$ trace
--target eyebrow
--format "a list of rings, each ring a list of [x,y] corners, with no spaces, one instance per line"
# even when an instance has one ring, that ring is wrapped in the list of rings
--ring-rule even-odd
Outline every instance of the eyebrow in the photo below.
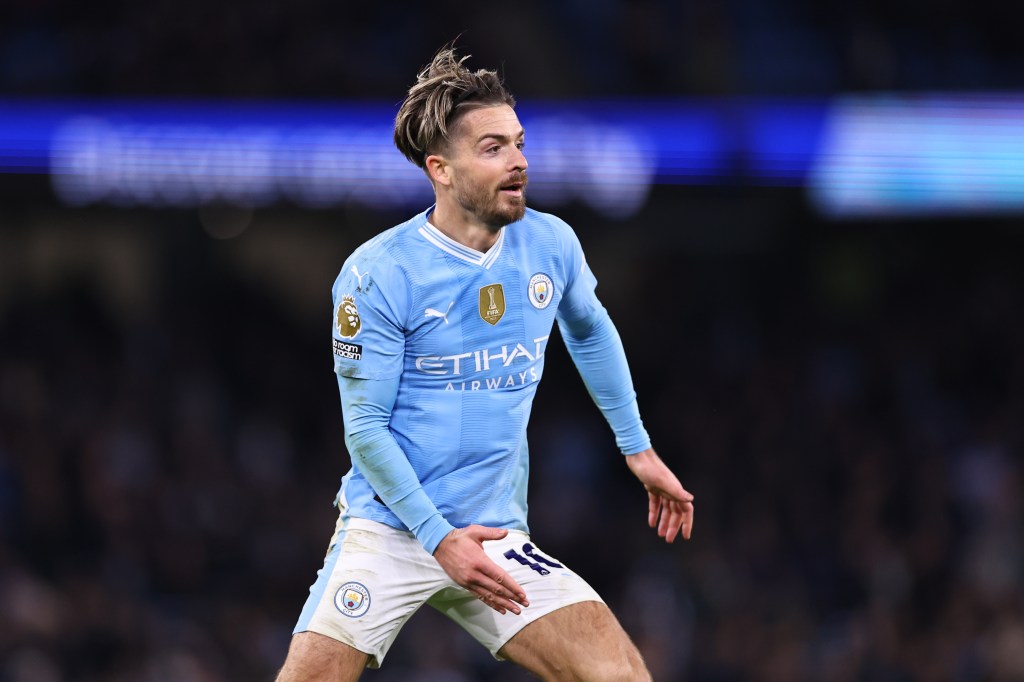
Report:
[[[512,137],[497,133],[486,133],[480,136],[479,136],[475,144],[478,144],[482,141],[488,138],[493,138],[500,142],[506,142],[513,138]],[[516,140],[525,136],[525,130],[521,128],[514,138]]]

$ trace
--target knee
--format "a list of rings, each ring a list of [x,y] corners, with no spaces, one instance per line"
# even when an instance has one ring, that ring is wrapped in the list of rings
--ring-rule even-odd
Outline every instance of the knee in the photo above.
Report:
[[[631,654],[618,660],[609,660],[598,662],[584,675],[579,678],[591,682],[651,682],[652,678],[639,654],[631,651]]]

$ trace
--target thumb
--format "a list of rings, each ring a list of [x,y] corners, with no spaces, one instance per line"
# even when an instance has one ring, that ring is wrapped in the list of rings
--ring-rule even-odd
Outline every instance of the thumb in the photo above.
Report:
[[[504,538],[508,533],[507,529],[482,526],[476,525],[472,527],[474,537],[480,541],[495,540]]]

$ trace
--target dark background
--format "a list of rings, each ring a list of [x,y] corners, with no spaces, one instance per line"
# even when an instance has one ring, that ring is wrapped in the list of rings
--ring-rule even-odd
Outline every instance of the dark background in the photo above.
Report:
[[[629,355],[643,416],[659,452],[698,499],[694,539],[665,547],[645,524],[646,502],[560,344],[552,343],[532,422],[531,526],[537,543],[592,581],[639,644],[657,680],[1014,680],[1024,678],[1024,518],[1020,459],[1024,405],[1022,229],[1019,216],[831,222],[816,215],[802,190],[727,183],[711,187],[656,187],[643,211],[625,221],[610,220],[579,204],[556,209],[577,230]],[[42,176],[0,176],[0,681],[272,680],[335,523],[331,501],[348,462],[327,340],[331,283],[352,247],[409,216],[357,207],[303,212],[291,206],[157,210],[59,206]],[[460,3],[355,5],[306,1],[233,5],[186,1],[139,3],[16,0],[0,6],[0,94],[7,96],[197,96],[224,98],[400,99],[420,65],[456,34],[475,67],[500,66],[518,99],[609,96],[814,95],[861,91],[1009,91],[1022,86],[1021,10],[1011,2],[940,2],[526,2],[484,11]],[[516,667],[498,664],[453,625],[426,609],[409,624],[374,680],[525,680]],[[245,226],[225,240],[224,224]]]

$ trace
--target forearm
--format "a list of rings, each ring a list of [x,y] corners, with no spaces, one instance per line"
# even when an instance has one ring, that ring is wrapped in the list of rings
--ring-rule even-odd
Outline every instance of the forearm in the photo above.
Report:
[[[440,542],[454,527],[446,521],[426,494],[415,471],[389,429],[390,413],[394,403],[393,396],[397,391],[397,379],[381,381],[354,379],[339,377],[347,445],[354,464],[363,475],[386,506],[413,532],[426,550],[432,554]]]
[[[614,325],[604,309],[600,308],[586,319],[572,322],[559,320],[560,329],[568,350],[582,377],[590,395],[614,431],[617,445],[624,454],[634,454],[650,448],[651,442],[640,418],[638,406],[622,342]]]

